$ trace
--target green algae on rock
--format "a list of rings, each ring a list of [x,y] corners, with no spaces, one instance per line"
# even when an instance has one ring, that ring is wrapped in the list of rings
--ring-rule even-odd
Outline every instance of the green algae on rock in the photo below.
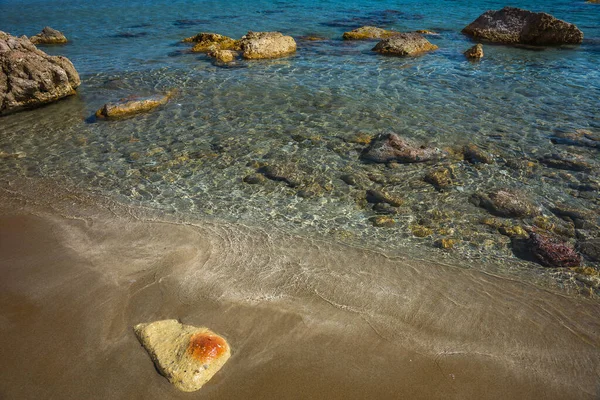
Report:
[[[218,372],[230,357],[230,348],[225,339],[206,328],[184,325],[176,320],[163,320],[150,323],[139,324],[135,326],[134,331],[139,340],[151,357],[158,371],[164,376],[179,390],[189,392],[198,390]]]

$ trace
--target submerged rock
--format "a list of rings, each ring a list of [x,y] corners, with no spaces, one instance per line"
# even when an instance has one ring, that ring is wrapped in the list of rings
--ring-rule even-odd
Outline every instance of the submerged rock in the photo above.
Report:
[[[464,160],[472,164],[476,164],[480,163],[487,164],[493,164],[494,160],[493,156],[479,147],[475,145],[471,144],[464,147],[463,150],[463,156]]]
[[[361,157],[366,160],[379,163],[396,162],[407,163],[422,162],[432,160],[438,160],[447,156],[447,153],[437,148],[432,147],[420,146],[420,147],[393,133],[379,135],[362,154]]]
[[[147,97],[131,96],[120,100],[114,103],[107,103],[94,113],[97,118],[105,118],[114,119],[123,118],[150,111],[158,107],[167,103],[172,95],[171,93],[164,95],[156,95]]]
[[[343,34],[343,39],[348,40],[358,40],[381,39],[388,38],[399,34],[400,32],[388,30],[372,26],[363,26]]]
[[[379,42],[372,50],[386,55],[407,56],[413,56],[438,49],[438,46],[432,44],[420,34],[416,33],[401,33],[399,34]]]
[[[378,227],[392,227],[396,224],[393,218],[389,216],[374,216],[376,217],[372,217],[369,219],[373,225],[373,226]]]
[[[230,348],[225,339],[206,328],[184,325],[176,320],[164,320],[151,323],[138,324],[133,328],[139,340],[151,357],[158,371],[164,376],[179,390],[189,392],[198,390],[218,372],[230,357]]]
[[[230,50],[215,50],[217,51],[210,52],[208,55],[214,58],[218,61],[224,63],[226,63],[233,62],[238,55],[238,53],[234,51]]]
[[[513,7],[505,7],[500,10],[488,10],[461,31],[465,34],[493,42],[512,44],[522,44],[539,46],[569,44],[580,44],[583,39],[583,32],[573,24],[557,19],[551,15],[544,13],[536,13]]]
[[[581,252],[592,260],[595,261],[600,261],[600,237],[595,239],[585,240],[578,242],[578,247]]]
[[[482,207],[486,208],[492,214],[503,217],[515,217],[519,218],[526,217],[532,217],[540,214],[540,209],[533,204],[524,193],[513,190],[500,189],[489,193],[490,194],[480,194],[473,196],[475,203]]]
[[[573,246],[555,237],[552,237],[534,232],[531,232],[528,243],[529,247],[534,256],[545,266],[552,267],[575,267],[580,265],[582,260],[580,255],[575,250]]]
[[[484,57],[483,46],[482,44],[477,44],[467,50],[463,53],[466,57],[467,59],[472,60],[478,60]]]
[[[45,27],[40,33],[36,35],[29,38],[33,44],[60,44],[67,43],[67,39],[63,33],[50,27]]]
[[[593,166],[581,157],[573,154],[567,154],[555,153],[546,155],[539,159],[540,162],[548,167],[552,168],[575,171],[579,171],[588,172],[592,170]]]
[[[600,149],[600,133],[594,133],[591,131],[583,129],[579,129],[574,132],[566,133],[559,133],[551,137],[552,143],[557,144],[561,144],[595,148]]]
[[[266,165],[261,167],[256,171],[262,174],[267,178],[271,180],[285,182],[289,186],[293,188],[299,187],[305,181],[304,174],[299,171],[297,165],[292,163],[280,163],[276,164]]]
[[[208,52],[220,50],[240,50],[240,42],[229,37],[215,33],[202,32],[182,40],[184,41],[182,42],[195,43],[194,47],[192,48],[192,52]]]
[[[296,41],[290,36],[285,36],[279,32],[249,32],[241,38],[240,45],[242,52],[242,56],[246,59],[267,59],[288,56],[296,51]]]
[[[394,207],[400,207],[404,202],[404,200],[398,196],[392,195],[381,190],[369,189],[366,193],[366,198],[367,202],[374,204],[381,203],[386,203]]]
[[[75,94],[75,90],[80,84],[80,78],[72,63],[67,58],[60,56],[51,56],[36,48],[27,37],[16,38],[0,30],[0,115],[35,107],[44,104]]]
[[[452,174],[449,168],[438,168],[427,173],[424,178],[423,178],[425,182],[432,184],[439,192],[452,185]]]

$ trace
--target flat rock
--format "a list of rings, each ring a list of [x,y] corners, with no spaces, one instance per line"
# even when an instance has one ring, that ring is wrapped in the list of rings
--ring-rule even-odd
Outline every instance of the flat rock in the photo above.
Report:
[[[580,44],[583,39],[583,32],[573,24],[557,19],[548,13],[536,13],[513,7],[505,7],[500,10],[491,10],[487,11],[462,30],[463,33],[477,38],[499,43],[532,45],[539,46],[570,44]]]
[[[50,27],[45,27],[40,33],[36,35],[29,38],[30,41],[34,44],[60,44],[67,43],[67,39],[63,33]]]
[[[534,205],[524,193],[515,190],[499,189],[486,194],[479,194],[474,196],[476,203],[480,206],[485,208],[492,214],[503,217],[516,217],[518,218],[535,216],[540,214],[540,209]]]
[[[379,163],[397,162],[404,163],[409,163],[422,162],[432,160],[438,160],[448,156],[445,152],[435,147],[419,146],[406,139],[402,138],[395,133],[379,135],[362,154],[361,157],[366,160]]]
[[[198,390],[218,372],[230,357],[230,348],[225,339],[206,328],[184,325],[176,320],[163,320],[150,323],[143,323],[135,326],[134,330],[140,342],[149,354],[159,372],[164,376],[179,390],[189,392]]]
[[[296,41],[290,36],[285,36],[279,32],[249,32],[241,38],[240,45],[242,52],[242,56],[246,59],[266,59],[283,57],[292,54],[296,51]]]
[[[539,159],[540,162],[548,167],[558,169],[576,171],[589,172],[593,169],[592,165],[580,156],[572,154],[564,153],[554,153],[552,154],[548,154]]]
[[[220,34],[207,32],[202,32],[182,40],[183,42],[190,43],[194,43],[192,50],[192,52],[201,52],[205,53],[212,52],[219,50],[240,50],[240,45],[239,41]]]
[[[467,50],[463,53],[467,59],[472,60],[478,60],[484,57],[483,46],[482,44],[477,44]]]
[[[401,33],[380,41],[372,50],[385,55],[408,56],[414,56],[438,49],[438,46],[431,43],[420,34],[412,32],[414,33]]]
[[[557,144],[561,144],[585,147],[589,147],[593,148],[600,149],[600,133],[595,133],[591,131],[583,129],[579,129],[574,132],[564,133],[559,133],[555,135],[550,138],[552,143]]]
[[[95,112],[96,117],[101,118],[116,119],[123,118],[150,111],[168,102],[172,94],[171,93],[164,95],[157,95],[145,97],[131,96],[120,100],[114,103],[107,103]]]
[[[80,78],[72,63],[67,58],[60,56],[51,56],[40,50],[26,37],[17,38],[4,32],[0,31],[0,115],[35,107],[44,104],[75,94],[75,90],[80,84]]]
[[[576,252],[572,245],[557,238],[534,232],[530,234],[530,236],[528,244],[533,255],[539,260],[542,265],[549,267],[574,267],[580,265],[582,260],[581,256]]]
[[[400,32],[389,30],[384,29],[372,26],[362,26],[362,27],[343,33],[343,39],[348,40],[358,40],[381,39],[388,38],[399,34]]]

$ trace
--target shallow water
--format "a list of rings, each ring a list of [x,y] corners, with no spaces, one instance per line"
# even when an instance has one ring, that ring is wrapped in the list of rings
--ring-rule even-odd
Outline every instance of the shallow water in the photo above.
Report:
[[[597,20],[599,6],[577,2],[522,3],[521,7],[547,12],[580,26],[586,37],[582,46],[533,50],[501,46],[485,45],[486,58],[475,64],[465,61],[461,53],[473,43],[459,31],[485,10],[503,7],[499,2],[470,3],[408,2],[400,6],[394,2],[230,2],[225,6],[219,2],[105,2],[98,4],[75,2],[19,2],[8,0],[0,3],[1,29],[16,35],[34,35],[46,24],[62,31],[73,41],[65,46],[43,47],[46,52],[68,56],[83,77],[78,96],[40,109],[0,118],[0,151],[25,153],[26,157],[0,159],[0,172],[8,181],[21,177],[50,178],[129,203],[190,215],[197,219],[215,218],[338,240],[360,247],[419,255],[427,252],[430,258],[497,271],[569,290],[588,291],[567,271],[549,271],[534,262],[516,257],[510,239],[479,222],[489,214],[467,201],[473,193],[508,187],[525,191],[552,222],[571,232],[571,239],[598,234],[594,231],[576,232],[570,224],[555,217],[550,210],[560,203],[585,210],[598,217],[598,149],[551,144],[551,136],[580,129],[599,133],[598,100],[600,96],[600,31]],[[178,41],[201,31],[214,31],[237,38],[249,30],[277,30],[298,37],[312,33],[329,39],[312,43],[300,40],[297,55],[279,60],[238,63],[235,68],[220,68],[203,55],[184,53],[189,48]],[[358,158],[365,145],[354,143],[357,135],[372,136],[390,131],[444,148],[476,143],[496,157],[494,165],[476,166],[460,161],[390,167],[365,163]],[[371,52],[372,42],[347,43],[339,39],[343,32],[366,23],[400,30],[433,29],[440,35],[427,37],[441,49],[423,57],[404,59],[377,56]],[[90,122],[89,118],[103,103],[132,94],[149,94],[178,88],[176,98],[157,112],[118,122]],[[405,200],[393,228],[377,228],[368,220],[377,214],[364,203],[364,190],[349,186],[339,178],[348,172],[366,177],[366,186],[402,194]],[[265,163],[283,165],[300,172],[310,192],[307,196],[279,181],[250,186],[241,180]],[[594,167],[590,173],[550,169],[536,162],[540,157],[557,151],[580,156]],[[442,165],[453,169],[454,185],[441,193],[423,181],[424,174]],[[410,228],[417,224],[430,226],[434,234],[425,238],[414,237]],[[436,249],[436,242],[444,237],[458,240],[452,252]],[[534,161],[534,169],[510,167],[520,160]],[[592,191],[573,189],[588,184]],[[529,226],[532,221],[511,221]],[[586,265],[599,267],[588,258]]]

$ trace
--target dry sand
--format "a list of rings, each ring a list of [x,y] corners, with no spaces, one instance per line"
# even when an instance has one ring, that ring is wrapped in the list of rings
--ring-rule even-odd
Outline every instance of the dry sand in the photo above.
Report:
[[[59,196],[44,187],[25,193],[5,183],[0,186],[0,399],[365,399],[600,399],[600,304],[597,299],[571,297],[517,281],[457,267],[400,258],[334,244],[229,224],[206,222],[191,224],[152,221],[127,207],[112,206],[68,193]],[[150,359],[135,337],[132,327],[138,323],[173,318],[192,325],[207,326],[226,337],[232,348],[232,357],[218,374],[197,393],[181,393],[156,372]]]

